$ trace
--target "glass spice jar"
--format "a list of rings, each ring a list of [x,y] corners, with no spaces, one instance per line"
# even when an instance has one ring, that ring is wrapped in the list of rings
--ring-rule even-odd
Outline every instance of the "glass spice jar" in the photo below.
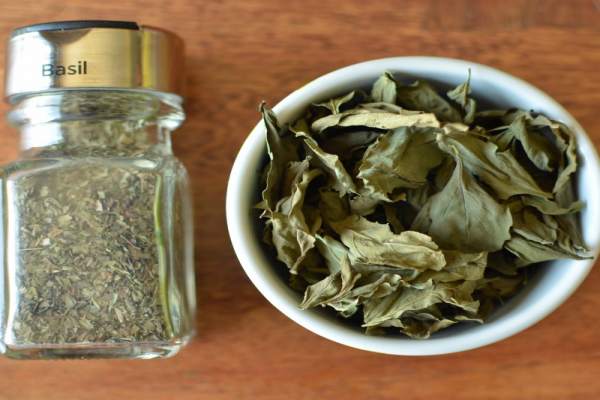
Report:
[[[20,130],[21,148],[20,158],[0,169],[2,215],[0,293],[0,353],[13,358],[88,358],[105,357],[150,358],[172,355],[188,342],[194,331],[195,298],[191,207],[186,170],[172,153],[170,135],[184,120],[181,93],[182,42],[175,34],[129,22],[101,21],[73,21],[29,26],[14,30],[8,45],[6,96],[13,106],[7,118]]]

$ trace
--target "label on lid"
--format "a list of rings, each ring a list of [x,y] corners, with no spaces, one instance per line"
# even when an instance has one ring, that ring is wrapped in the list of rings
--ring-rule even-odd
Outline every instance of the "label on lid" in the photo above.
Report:
[[[54,24],[45,24],[17,29],[8,42],[5,94],[12,101],[22,95],[63,88],[106,88],[145,89],[177,94],[181,94],[182,88],[183,42],[179,37],[169,32],[158,29],[135,25],[123,27],[110,20],[108,26],[89,27],[90,23],[99,24],[99,21],[72,21],[71,26],[66,23]],[[59,30],[51,30],[52,26]]]

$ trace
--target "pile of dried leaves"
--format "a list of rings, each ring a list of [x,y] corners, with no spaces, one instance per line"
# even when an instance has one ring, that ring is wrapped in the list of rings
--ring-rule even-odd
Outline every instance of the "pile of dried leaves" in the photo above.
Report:
[[[358,316],[368,333],[378,333],[392,327],[413,338],[427,338],[433,332],[461,321],[482,321],[502,298],[509,296],[524,283],[528,265],[554,259],[588,257],[574,215],[583,205],[574,199],[572,181],[577,168],[575,135],[564,125],[539,114],[514,109],[477,112],[477,102],[470,97],[469,80],[442,96],[425,80],[405,85],[386,72],[375,82],[369,95],[358,90],[310,107],[304,117],[289,126],[280,127],[273,112],[262,106],[270,161],[264,172],[261,208],[265,226],[265,241],[276,250],[277,258],[288,267],[291,287],[305,293],[301,307],[330,306],[344,317]]]

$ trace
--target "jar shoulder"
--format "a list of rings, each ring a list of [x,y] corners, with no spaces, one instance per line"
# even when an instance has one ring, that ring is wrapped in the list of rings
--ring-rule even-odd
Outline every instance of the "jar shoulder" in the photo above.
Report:
[[[137,171],[160,174],[165,173],[170,175],[174,173],[187,179],[187,171],[184,165],[178,158],[171,154],[163,154],[150,153],[134,157],[51,157],[21,158],[0,166],[0,179],[13,180],[27,177],[32,175],[58,173],[74,170],[92,168],[98,171],[113,169]]]

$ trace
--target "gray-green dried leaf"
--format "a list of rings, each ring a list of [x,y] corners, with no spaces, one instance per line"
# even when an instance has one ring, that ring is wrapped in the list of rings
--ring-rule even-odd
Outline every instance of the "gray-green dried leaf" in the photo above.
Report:
[[[280,128],[274,113],[263,104],[260,105],[260,110],[266,130],[267,141],[267,151],[270,161],[267,167],[266,180],[265,186],[262,192],[262,201],[257,207],[264,209],[267,213],[275,210],[275,205],[280,195],[279,190],[280,181],[288,164],[292,161],[298,161],[297,145],[293,140],[291,135],[285,136],[286,129]]]
[[[340,113],[342,108],[347,104],[353,101],[357,95],[357,91],[353,91],[345,95],[331,99],[325,102],[313,104],[317,107],[321,107],[327,109],[331,114],[335,114]]]
[[[386,72],[377,79],[372,88],[371,95],[374,101],[379,102],[392,104],[396,104],[397,95],[396,82],[392,75],[388,72]]]
[[[519,111],[511,113],[509,117],[513,121],[500,133],[493,138],[500,149],[505,150],[516,140],[520,142],[526,154],[533,164],[539,169],[545,171],[553,171],[558,162],[559,153],[557,148],[539,131],[531,123],[532,118],[529,113]]]
[[[294,274],[298,272],[298,268],[308,251],[314,247],[315,240],[314,236],[316,232],[312,231],[306,222],[302,209],[304,201],[304,197],[309,184],[316,178],[321,175],[321,171],[314,169],[310,171],[308,159],[299,164],[293,181],[290,195],[280,200],[277,204],[277,211],[273,212],[271,217],[272,231],[272,241],[277,253],[277,258],[288,266],[290,273]]]
[[[359,306],[363,304],[367,299],[373,299],[387,296],[397,290],[402,281],[401,275],[392,273],[370,273],[356,281],[353,289],[348,292],[343,296],[328,304],[343,316],[348,317],[356,313]]]
[[[388,130],[409,126],[420,127],[439,127],[440,124],[435,115],[431,113],[415,112],[408,111],[400,113],[381,111],[374,111],[367,109],[353,109],[338,114],[334,114],[320,118],[312,123],[311,128],[314,132],[320,133],[330,128],[337,127],[355,127]]]
[[[461,159],[466,169],[478,177],[493,189],[498,197],[503,200],[515,195],[526,194],[548,198],[552,195],[541,190],[535,181],[529,174],[518,162],[509,150],[499,151],[497,146],[493,143],[484,141],[472,135],[461,133],[452,133],[448,134],[438,134],[437,139],[440,149],[457,158]]]
[[[438,149],[435,139],[435,132],[432,130],[403,127],[391,131],[382,136],[366,150],[362,159],[358,166],[358,178],[362,179],[364,187],[371,197],[384,201],[391,201],[390,195],[400,188],[416,188],[425,184],[427,176],[430,170],[438,166],[442,161],[443,153]]]
[[[418,214],[411,228],[429,234],[436,243],[446,249],[453,249],[468,252],[489,252],[500,250],[510,237],[509,231],[512,224],[512,220],[510,212],[506,206],[500,204],[483,189],[479,185],[469,172],[464,170],[461,158],[455,156],[456,164],[454,173],[442,191],[432,196]]]
[[[304,309],[321,305],[325,305],[328,303],[333,303],[342,298],[351,290],[355,283],[360,278],[360,274],[356,274],[351,268],[347,256],[343,256],[339,270],[320,281],[306,288],[303,300],[299,307]]]
[[[328,235],[316,237],[316,247],[324,259],[330,274],[334,274],[340,271],[343,265],[348,258],[349,252],[347,248],[342,243]]]
[[[458,251],[444,251],[444,255],[446,260],[446,265],[441,271],[426,271],[419,275],[415,282],[423,282],[430,279],[435,282],[453,282],[465,280],[466,281],[478,281],[484,277],[485,270],[488,264],[487,259],[488,253],[484,252],[476,253],[465,253]]]
[[[563,152],[559,164],[559,173],[553,189],[553,193],[559,193],[565,186],[570,185],[571,175],[575,173],[578,165],[577,158],[576,140],[573,132],[564,125],[553,121],[547,125],[555,135],[556,140]],[[538,116],[536,120],[545,122],[545,117]],[[543,122],[537,122],[541,124]]]
[[[459,283],[450,282],[446,283],[435,283],[431,280],[424,282],[402,286],[401,289],[385,297],[367,300],[364,305],[364,326],[403,326],[401,319],[405,313],[425,309],[434,305],[443,303],[453,305],[473,314],[477,313],[479,302],[473,299],[472,294],[476,287],[476,281],[466,281]]]
[[[530,206],[535,208],[542,213],[550,215],[559,215],[570,214],[578,212],[583,208],[584,204],[580,201],[576,201],[572,202],[565,207],[561,207],[556,201],[549,200],[545,198],[541,197],[531,196],[522,196],[521,199],[524,205]]]
[[[475,100],[469,96],[471,91],[470,88],[470,70],[469,75],[466,82],[462,83],[452,90],[447,92],[448,97],[459,105],[464,115],[463,122],[468,125],[472,124],[474,120],[477,106]]]
[[[459,111],[441,96],[437,92],[428,82],[418,80],[409,85],[402,85],[398,84],[396,90],[396,103],[406,109],[422,111],[435,114],[441,120],[447,122],[461,122],[462,118]]]
[[[444,267],[445,261],[443,253],[429,236],[418,232],[406,231],[396,235],[390,229],[388,225],[371,222],[361,217],[351,216],[344,220],[331,224],[333,228],[340,236],[342,241],[350,250],[350,259],[352,263],[382,265],[405,269],[422,271],[428,269],[439,270]]]
[[[518,257],[517,265],[522,266],[550,260],[569,258],[574,259],[582,259],[591,258],[586,249],[576,244],[572,240],[551,217],[544,215],[544,220],[541,220],[532,213],[528,212],[527,217],[521,217],[521,219],[515,219],[516,224],[513,230],[513,234],[510,240],[506,242],[505,247],[508,251]]]
[[[295,131],[296,137],[302,139],[309,153],[313,155],[315,160],[318,160],[318,166],[330,176],[331,180],[331,184],[334,189],[338,191],[340,196],[343,196],[347,193],[355,193],[356,191],[355,185],[352,178],[348,173],[337,155],[325,152],[318,144],[316,140],[307,133],[303,131]]]

